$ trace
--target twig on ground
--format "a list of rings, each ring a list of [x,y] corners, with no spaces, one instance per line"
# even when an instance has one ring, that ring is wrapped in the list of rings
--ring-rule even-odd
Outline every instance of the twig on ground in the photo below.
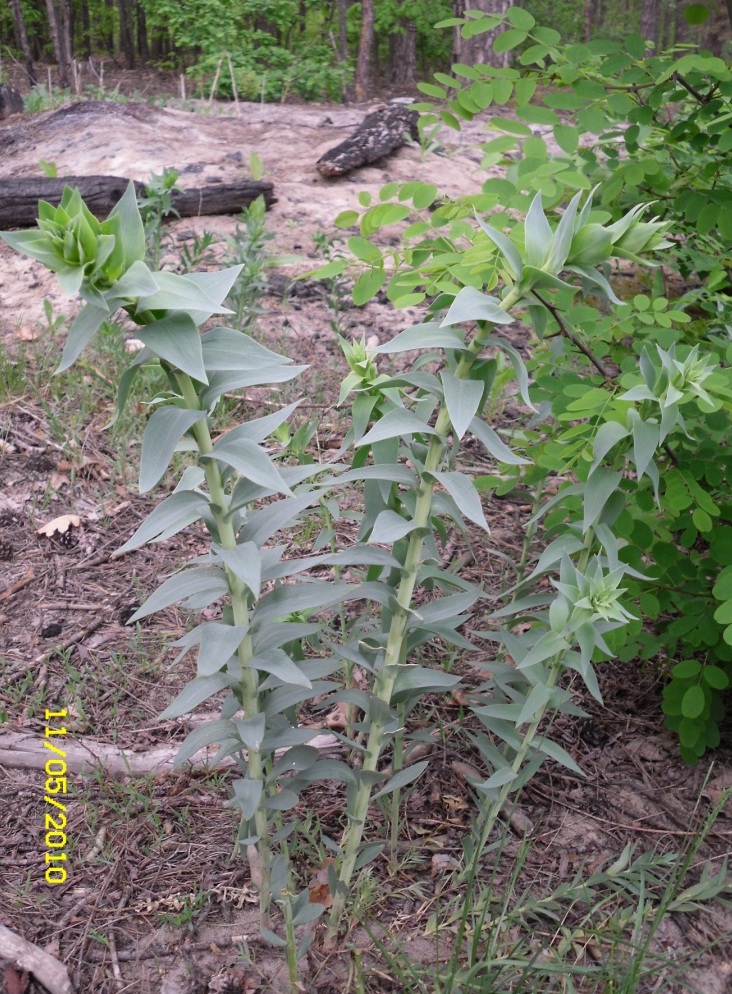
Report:
[[[0,923],[0,958],[11,961],[20,969],[32,974],[47,990],[50,994],[74,994],[74,989],[65,966],[57,959],[47,953],[39,947],[13,932]]]

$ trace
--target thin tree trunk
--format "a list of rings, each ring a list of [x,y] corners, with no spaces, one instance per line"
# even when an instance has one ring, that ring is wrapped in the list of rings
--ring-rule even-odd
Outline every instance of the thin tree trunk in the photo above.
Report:
[[[466,39],[461,36],[460,29],[456,27],[454,37],[454,61],[470,65],[484,64],[499,68],[507,68],[510,64],[510,52],[496,53],[493,49],[494,39],[505,29],[501,27]],[[510,4],[510,0],[455,0],[454,9],[455,17],[463,17],[466,9],[479,10],[487,14],[505,14]]]
[[[120,46],[124,55],[127,69],[133,69],[135,62],[134,37],[134,28],[132,12],[130,8],[129,0],[118,0],[119,19],[120,31]]]
[[[361,27],[354,84],[354,93],[357,103],[366,100],[369,92],[370,57],[374,33],[374,5],[373,0],[362,0],[361,21]]]
[[[137,37],[137,48],[141,62],[146,63],[149,59],[149,51],[145,13],[138,0],[135,4],[135,13]]]
[[[401,85],[413,84],[416,79],[416,24],[412,21],[405,21],[401,32],[394,37],[391,79],[394,84]]]
[[[643,0],[642,7],[640,32],[648,48],[657,47],[659,39],[659,27],[660,5],[659,0]]]
[[[339,36],[338,41],[339,53],[339,57],[342,62],[348,61],[347,18],[348,0],[338,0],[338,22]]]
[[[88,0],[82,0],[81,7],[81,21],[82,27],[81,50],[81,55],[84,60],[90,59],[91,53],[91,29],[89,7]]]
[[[14,24],[17,37],[18,45],[24,56],[26,72],[30,85],[33,86],[37,84],[37,77],[35,71],[31,48],[29,42],[24,16],[20,0],[10,0],[10,4],[12,11]]]
[[[69,70],[71,58],[70,31],[70,7],[69,0],[46,0],[46,5],[49,22],[49,26],[54,53],[58,66],[58,78],[61,89],[69,86]]]

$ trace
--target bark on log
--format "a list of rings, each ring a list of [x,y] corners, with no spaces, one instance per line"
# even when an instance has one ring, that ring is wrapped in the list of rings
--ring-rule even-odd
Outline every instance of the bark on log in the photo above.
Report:
[[[169,774],[181,744],[156,746],[137,752],[123,750],[117,746],[84,736],[78,740],[64,739],[65,762],[68,774],[76,776],[87,775],[100,768],[108,775],[115,778]],[[48,750],[43,748],[43,740],[35,733],[11,732],[0,735],[0,766],[18,769],[43,770],[49,757]],[[230,756],[222,758],[214,768],[213,761],[219,747],[214,745],[201,749],[187,761],[184,768],[202,770],[225,769],[235,764],[236,760]],[[340,751],[339,740],[332,734],[314,729],[308,744],[322,752],[336,754]],[[192,725],[201,723],[192,719]],[[280,755],[285,750],[277,750]]]
[[[40,177],[0,178],[0,229],[33,227],[36,221],[39,200],[45,200],[55,205],[59,203],[65,185],[78,188],[92,213],[99,217],[106,217],[125,191],[129,180],[120,177],[108,176],[67,176],[62,178]],[[268,208],[276,201],[272,182],[243,180],[235,183],[210,184],[204,187],[172,192],[172,204],[180,217],[189,217],[219,214],[237,214],[259,196],[263,195]],[[135,182],[138,195],[144,195],[144,184]]]
[[[326,152],[316,163],[316,168],[323,176],[330,177],[340,176],[356,168],[372,163],[393,152],[407,143],[407,136],[418,141],[418,113],[407,106],[396,104],[379,109],[367,115],[356,131],[340,144]]]

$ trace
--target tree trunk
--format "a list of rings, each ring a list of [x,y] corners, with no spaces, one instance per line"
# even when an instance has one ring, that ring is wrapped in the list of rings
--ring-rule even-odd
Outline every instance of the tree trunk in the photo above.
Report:
[[[82,0],[81,7],[81,21],[82,27],[81,50],[81,55],[84,60],[90,59],[91,53],[91,30],[89,6],[88,0]]]
[[[70,24],[70,5],[69,0],[46,0],[46,6],[48,15],[50,32],[54,53],[58,66],[58,80],[60,88],[66,88],[69,84],[69,71],[71,59]]]
[[[339,32],[338,39],[339,58],[341,62],[346,62],[348,58],[347,21],[348,0],[338,0],[338,28]]]
[[[366,100],[369,92],[369,81],[370,57],[374,33],[374,0],[362,0],[361,23],[357,61],[354,83],[354,93],[357,103]]]
[[[118,0],[119,19],[120,31],[120,46],[124,55],[127,69],[133,69],[135,64],[134,28],[133,17],[130,7],[130,0]]]
[[[416,24],[412,21],[405,21],[402,25],[402,30],[394,36],[394,40],[391,77],[393,83],[399,85],[406,85],[413,84],[416,79]]]
[[[31,49],[29,42],[22,6],[20,0],[10,0],[15,30],[16,32],[18,45],[24,56],[26,72],[30,86],[36,85],[37,81]]]
[[[493,49],[494,39],[506,28],[500,27],[467,39],[463,38],[460,32],[460,28],[456,27],[454,37],[454,61],[469,65],[485,64],[498,68],[507,68],[510,64],[510,52],[496,53]],[[466,9],[479,10],[486,14],[504,15],[510,6],[510,0],[455,0],[454,9],[456,17],[463,17]]]
[[[135,14],[137,38],[137,50],[141,61],[146,64],[149,59],[149,50],[147,38],[147,29],[145,13],[140,3],[136,0],[135,5]]]
[[[642,7],[640,33],[646,42],[647,48],[653,48],[657,47],[659,39],[659,28],[660,6],[659,0],[643,0]]]

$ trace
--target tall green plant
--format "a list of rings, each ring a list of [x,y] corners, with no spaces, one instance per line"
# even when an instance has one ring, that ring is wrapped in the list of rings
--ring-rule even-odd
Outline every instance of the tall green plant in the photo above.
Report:
[[[346,823],[332,875],[328,941],[336,941],[356,872],[395,838],[369,835],[369,806],[380,797],[393,795],[392,818],[398,819],[398,793],[424,772],[427,762],[404,762],[405,718],[422,696],[457,686],[458,676],[422,665],[419,648],[436,638],[466,651],[472,644],[460,630],[486,592],[439,565],[439,543],[449,519],[462,531],[470,524],[489,530],[478,492],[458,464],[462,438],[472,434],[499,466],[526,466],[528,459],[512,451],[482,416],[498,364],[485,349],[503,349],[513,366],[521,394],[530,408],[527,372],[519,355],[500,333],[519,307],[536,306],[539,292],[574,291],[563,277],[569,272],[605,284],[595,267],[600,249],[605,259],[641,244],[647,251],[665,247],[664,224],[643,221],[637,208],[613,226],[593,222],[591,201],[575,197],[553,228],[536,197],[528,213],[520,246],[480,219],[478,228],[498,251],[504,286],[499,297],[467,285],[434,301],[435,319],[399,334],[375,354],[419,353],[411,369],[395,376],[382,375],[363,346],[346,348],[350,369],[340,399],[353,395],[352,427],[341,451],[355,450],[351,465],[286,464],[262,443],[281,428],[296,405],[232,428],[217,438],[212,419],[220,398],[231,390],[292,379],[302,369],[239,332],[222,326],[200,329],[222,306],[238,272],[180,274],[152,271],[144,262],[144,229],[131,185],[106,222],[96,221],[75,191],[67,190],[58,209],[41,203],[38,231],[3,235],[9,244],[56,270],[66,290],[80,292],[86,303],[70,330],[59,370],[68,369],[105,320],[121,307],[136,324],[145,347],[120,379],[117,408],[123,408],[134,378],[147,363],[165,371],[170,389],[154,398],[141,449],[140,489],[147,493],[161,482],[177,450],[192,457],[171,494],[163,499],[116,555],[128,554],[147,543],[160,541],[201,520],[210,536],[209,548],[167,578],[130,620],[139,621],[175,603],[196,612],[221,603],[221,618],[203,621],[176,641],[180,659],[195,650],[198,672],[163,714],[176,718],[223,691],[221,718],[198,727],[186,738],[176,761],[183,764],[203,746],[219,744],[219,756],[235,755],[239,771],[232,803],[241,813],[240,843],[259,888],[263,935],[286,949],[293,988],[308,939],[298,942],[295,929],[318,918],[324,909],[296,887],[289,856],[299,821],[287,819],[305,787],[323,778],[346,785]],[[596,465],[562,497],[580,497],[583,520],[546,549],[533,574],[550,578],[556,592],[521,597],[494,614],[511,626],[488,634],[514,662],[484,661],[490,673],[473,708],[486,733],[471,736],[491,773],[476,788],[481,801],[475,836],[466,847],[466,881],[472,882],[502,807],[547,757],[576,769],[570,755],[538,730],[548,711],[571,710],[571,694],[558,685],[563,671],[575,669],[597,695],[594,652],[607,652],[606,636],[630,620],[623,603],[624,579],[638,573],[620,560],[611,527],[621,475]],[[275,537],[294,528],[312,505],[353,484],[363,488],[364,506],[358,543],[326,553],[288,559]],[[357,717],[342,740],[361,760],[354,764],[324,758],[308,743],[314,734],[296,723],[299,707],[322,697],[351,704]],[[661,390],[668,412],[658,446],[680,423],[680,395]],[[367,675],[367,690],[340,689],[335,675],[356,665]],[[367,210],[361,228],[395,221],[395,212]],[[410,196],[428,209],[436,192],[413,183]],[[685,380],[702,390],[709,370],[689,365]],[[271,902],[281,907],[285,937],[270,929]],[[313,575],[323,567],[350,571],[351,580]],[[338,635],[326,622],[331,608],[348,627]],[[365,605],[350,623],[341,607],[348,601]]]
[[[730,144],[725,133],[732,99],[732,73],[721,59],[684,50],[649,55],[641,38],[563,46],[558,34],[518,7],[501,16],[472,12],[443,24],[469,34],[500,28],[495,50],[517,52],[513,67],[498,71],[489,66],[459,66],[420,88],[441,103],[421,105],[427,127],[439,121],[454,128],[489,108],[514,103],[515,114],[492,117],[489,124],[504,135],[483,143],[484,166],[505,166],[504,176],[486,179],[480,192],[426,214],[422,200],[432,195],[425,187],[415,200],[413,184],[388,184],[360,218],[362,240],[371,238],[384,221],[412,219],[399,249],[383,251],[352,238],[352,251],[368,268],[356,283],[361,303],[383,286],[395,304],[407,306],[463,286],[494,287],[505,266],[492,239],[471,230],[471,212],[492,211],[491,223],[520,248],[525,234],[514,213],[527,211],[537,190],[550,205],[600,182],[599,200],[584,236],[584,259],[602,270],[591,275],[574,268],[586,282],[582,301],[556,285],[537,288],[528,311],[539,343],[529,363],[539,398],[552,419],[523,433],[533,466],[481,485],[509,490],[520,476],[539,497],[546,475],[583,474],[594,459],[594,437],[607,419],[622,422],[628,408],[615,400],[636,381],[639,361],[655,367],[659,385],[675,362],[685,364],[698,345],[720,365],[710,380],[711,401],[687,392],[682,401],[685,429],[664,440],[656,484],[644,470],[632,491],[624,484],[625,506],[616,519],[621,558],[646,575],[647,581],[630,581],[627,593],[639,618],[610,639],[612,650],[625,658],[655,659],[670,672],[664,707],[668,726],[679,733],[682,756],[691,763],[717,743],[732,659],[729,573],[732,557],[726,521],[730,520],[726,466],[732,453],[729,415],[729,380]],[[666,260],[693,284],[680,300],[669,302],[663,273],[655,273],[651,294],[634,291],[623,308],[607,281],[606,251],[611,229],[623,224],[620,212],[647,198],[675,233]],[[628,472],[625,449],[639,446],[642,433],[653,434],[644,413],[633,406],[638,419],[625,425],[625,441],[607,450],[605,465],[614,472]],[[636,267],[646,246],[642,228],[616,240],[620,256]],[[577,507],[569,518],[563,505],[547,514],[548,535],[562,533],[581,512]],[[343,228],[360,221],[353,210],[338,219]],[[611,312],[593,294],[598,292],[618,308]]]

